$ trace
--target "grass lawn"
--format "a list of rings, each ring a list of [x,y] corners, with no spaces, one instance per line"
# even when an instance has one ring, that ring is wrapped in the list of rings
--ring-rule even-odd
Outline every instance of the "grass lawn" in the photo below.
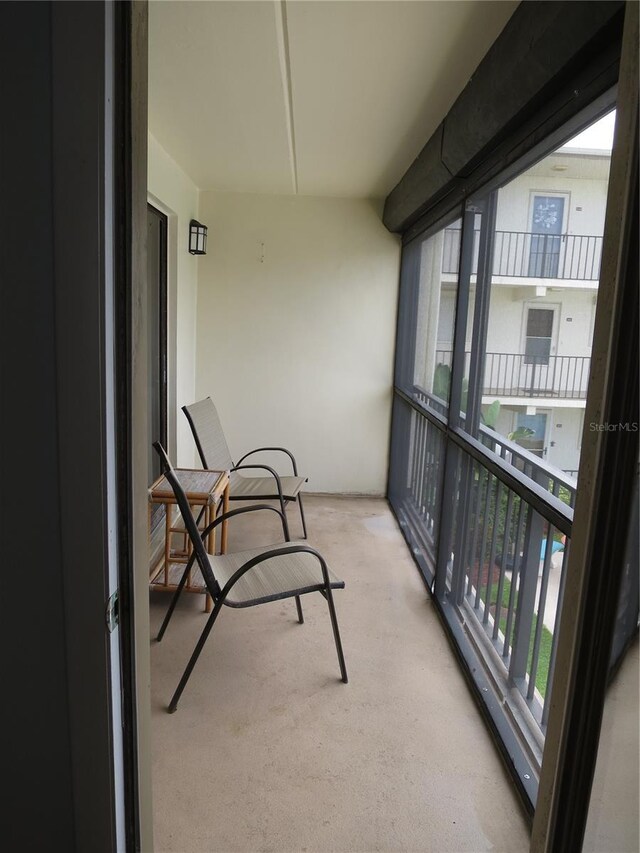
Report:
[[[540,648],[536,678],[536,687],[540,694],[544,697],[546,693],[548,675],[553,639],[552,633],[543,624],[540,644]],[[511,588],[511,582],[505,577],[502,597],[501,614],[499,624],[500,630],[504,636],[506,632],[506,612],[508,608]],[[530,640],[528,661],[530,666],[533,650],[537,620],[538,616],[534,613]],[[492,585],[490,605],[493,609],[494,616],[498,589],[498,583]],[[512,644],[515,622],[515,613],[508,643]]]

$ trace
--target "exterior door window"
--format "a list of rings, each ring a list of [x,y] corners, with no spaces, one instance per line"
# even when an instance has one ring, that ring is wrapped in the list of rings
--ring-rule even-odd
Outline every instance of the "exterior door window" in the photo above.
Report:
[[[527,315],[524,364],[531,364],[548,365],[551,353],[554,318],[554,309],[528,308]]]
[[[550,196],[534,195],[531,228],[531,244],[529,262],[529,277],[556,278],[558,273],[565,200],[563,196]]]

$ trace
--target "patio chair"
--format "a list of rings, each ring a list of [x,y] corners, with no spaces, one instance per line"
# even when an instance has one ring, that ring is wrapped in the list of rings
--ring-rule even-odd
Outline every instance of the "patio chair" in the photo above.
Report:
[[[295,458],[289,450],[281,447],[263,447],[252,450],[242,456],[237,464],[233,462],[215,406],[211,398],[207,398],[182,408],[190,425],[203,467],[209,469],[230,471],[230,500],[278,500],[285,519],[285,528],[288,538],[288,524],[285,511],[286,504],[291,501],[297,501],[299,508],[304,538],[308,538],[301,493],[301,489],[307,478],[298,475]],[[263,464],[242,464],[249,456],[262,451],[279,451],[290,457],[294,476],[281,476],[270,466]],[[262,469],[269,472],[268,476],[249,476],[239,472],[251,469]]]
[[[212,611],[168,707],[169,714],[176,711],[178,702],[212,628],[223,605],[234,608],[244,608],[295,596],[299,623],[304,622],[300,596],[319,591],[327,601],[339,663],[342,681],[348,683],[332,590],[344,588],[344,583],[330,572],[322,555],[303,541],[289,541],[283,512],[266,504],[236,509],[220,515],[203,530],[199,532],[185,493],[161,444],[156,441],[153,446],[161,459],[164,473],[174,492],[193,549],[157,637],[161,642],[194,561],[198,564],[207,588],[215,603]],[[207,535],[219,524],[236,515],[263,510],[276,512],[282,521],[286,544],[278,547],[260,548],[221,555],[209,555],[204,546]]]

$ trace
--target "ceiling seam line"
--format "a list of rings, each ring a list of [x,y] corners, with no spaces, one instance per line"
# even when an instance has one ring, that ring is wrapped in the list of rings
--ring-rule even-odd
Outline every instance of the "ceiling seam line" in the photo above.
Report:
[[[287,122],[288,138],[291,162],[291,166],[294,189],[294,194],[298,195],[298,174],[294,116],[292,82],[287,14],[286,5],[286,0],[280,0],[281,46],[281,68],[285,93],[285,110]]]

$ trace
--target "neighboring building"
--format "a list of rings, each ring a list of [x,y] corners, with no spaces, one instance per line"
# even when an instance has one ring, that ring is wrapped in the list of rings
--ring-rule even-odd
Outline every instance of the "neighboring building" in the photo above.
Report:
[[[599,278],[610,159],[610,151],[564,146],[499,190],[497,213],[491,297],[485,359],[483,408],[498,400],[501,406],[493,427],[504,436],[512,435],[516,441],[554,466],[576,477],[579,462]],[[442,245],[442,284],[440,293],[435,364],[451,365],[460,229],[459,221],[445,230]],[[467,351],[470,345],[472,321],[467,326]]]

